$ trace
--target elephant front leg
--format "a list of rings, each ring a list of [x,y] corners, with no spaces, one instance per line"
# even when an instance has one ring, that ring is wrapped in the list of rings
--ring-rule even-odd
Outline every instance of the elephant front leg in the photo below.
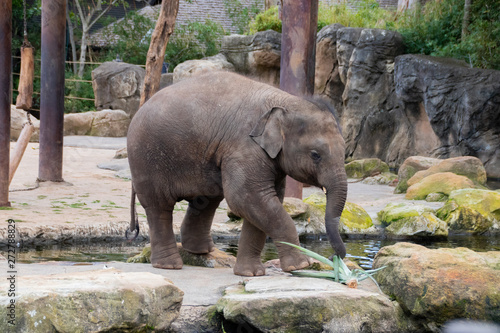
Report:
[[[172,226],[172,210],[166,210],[154,207],[155,208],[146,208],[146,212],[149,226],[149,230],[151,245],[151,262],[154,268],[169,269],[182,269],[183,263],[178,250]]]
[[[261,253],[265,244],[266,234],[244,219],[238,246],[238,251],[236,264],[234,268],[233,267],[234,274],[244,276],[260,276],[265,274],[265,269],[261,261]]]
[[[222,200],[222,198],[218,198],[198,197],[191,201],[190,202],[181,227],[181,238],[183,248],[189,252],[196,254],[205,254],[214,250],[215,248],[210,231],[213,219],[217,208]]]

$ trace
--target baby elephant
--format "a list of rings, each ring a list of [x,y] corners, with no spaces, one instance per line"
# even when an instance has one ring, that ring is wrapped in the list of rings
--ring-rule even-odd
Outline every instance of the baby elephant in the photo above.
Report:
[[[347,194],[347,181],[344,166],[344,142],[333,114],[326,106],[294,96],[275,88],[234,74],[221,72],[207,74],[182,81],[158,92],[139,109],[132,121],[128,133],[128,152],[133,187],[141,204],[146,210],[152,249],[151,262],[154,267],[168,269],[180,269],[183,264],[177,248],[172,226],[172,214],[176,201],[187,200],[189,205],[181,227],[182,247],[191,253],[204,254],[214,250],[210,230],[215,211],[224,197],[232,211],[244,218],[234,274],[246,276],[264,275],[265,271],[260,258],[267,235],[275,241],[283,271],[290,271],[307,267],[311,260],[295,249],[279,242],[300,243],[293,221],[282,206],[286,174],[303,183],[326,188],[327,198],[325,225],[331,245],[338,256],[345,257],[346,251],[338,230],[339,221]],[[135,221],[131,220],[131,230],[136,229]]]

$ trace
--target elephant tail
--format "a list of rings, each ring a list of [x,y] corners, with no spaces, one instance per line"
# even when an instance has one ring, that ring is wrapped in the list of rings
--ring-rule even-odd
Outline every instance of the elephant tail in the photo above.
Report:
[[[129,229],[126,230],[125,234],[125,238],[128,240],[134,240],[138,237],[139,233],[139,225],[138,218],[135,205],[136,193],[134,188],[132,184],[131,200],[130,207],[131,218],[130,221],[130,225]],[[135,233],[130,239],[129,237],[129,233]]]

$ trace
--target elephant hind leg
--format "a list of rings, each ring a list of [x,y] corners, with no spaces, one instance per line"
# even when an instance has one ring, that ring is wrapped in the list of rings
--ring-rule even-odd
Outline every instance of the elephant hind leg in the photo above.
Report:
[[[197,254],[205,254],[213,251],[215,247],[211,235],[210,231],[215,212],[223,198],[221,197],[210,198],[205,196],[200,196],[190,201],[187,211],[181,226],[181,238],[183,248],[189,252]]]
[[[173,208],[168,209],[164,209],[156,207],[147,207],[146,211],[149,227],[149,231],[151,243],[151,262],[154,268],[169,269],[182,269],[183,263],[177,247],[176,241],[172,226],[172,216]]]
[[[238,248],[237,261],[235,266],[233,269],[234,274],[244,276],[260,276],[265,274],[265,269],[261,260],[261,253],[265,244],[266,234],[262,231],[246,220],[244,220],[240,237]]]

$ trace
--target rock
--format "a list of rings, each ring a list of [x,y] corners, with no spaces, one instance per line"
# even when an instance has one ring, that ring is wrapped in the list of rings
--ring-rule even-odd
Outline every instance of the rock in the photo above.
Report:
[[[397,124],[402,121],[399,107],[394,88],[394,65],[395,57],[403,53],[403,41],[399,32],[374,29],[351,30],[345,28],[339,30],[337,34],[338,39],[337,56],[339,60],[339,69],[342,81],[344,76],[345,66],[348,62],[348,70],[345,76],[345,89],[342,94],[343,106],[341,124],[343,136],[346,144],[346,156],[355,159],[374,157],[378,158],[393,166],[397,157],[393,155],[394,145],[404,145],[408,132],[402,133]],[[342,53],[340,49],[345,37],[349,37],[348,48]],[[348,61],[345,56],[353,45],[355,46]],[[359,32],[359,37],[356,42],[356,37]]]
[[[500,123],[498,115],[500,108],[500,71],[471,68],[464,62],[460,62],[456,60],[420,55],[403,55],[396,58],[394,74],[394,79],[396,83],[396,91],[406,118],[410,117],[414,119],[418,115],[413,127],[408,131],[407,136],[414,138],[410,151],[424,144],[428,147],[422,155],[443,158],[468,155],[478,157],[484,164],[488,177],[500,178],[500,134],[498,130]],[[417,135],[419,130],[424,135]]]
[[[437,164],[442,161],[438,159],[434,158],[418,156],[411,156],[406,159],[400,167],[398,171],[398,183],[394,192],[395,194],[401,193],[405,193],[408,187],[407,181],[417,172],[422,170],[426,170],[432,166]]]
[[[446,172],[442,173],[435,173],[423,179],[419,182],[409,187],[406,194],[405,198],[411,200],[425,200],[428,194],[435,193],[442,193],[448,195],[454,190],[466,188],[474,188],[475,186],[473,182],[468,178],[464,176],[460,176],[450,172]]]
[[[114,158],[115,159],[121,159],[128,158],[127,146],[122,148],[116,151]]]
[[[384,172],[380,174],[370,177],[365,178],[362,182],[362,183],[370,185],[387,185],[392,184],[395,180],[399,179],[397,175],[390,172]]]
[[[189,252],[182,248],[182,246],[179,242],[177,245],[184,264],[186,265],[203,267],[214,268],[222,268],[226,267],[233,268],[236,262],[236,257],[233,256],[221,250],[217,249],[207,254],[194,254]],[[146,245],[140,254],[137,255],[128,259],[127,262],[134,263],[150,263],[151,253],[151,245]]]
[[[128,127],[130,123],[130,117],[125,111],[119,110],[104,110],[100,111],[96,111],[68,114],[64,115],[64,135],[86,135],[104,137],[124,137],[127,135]]]
[[[15,105],[11,105],[11,115],[10,136],[10,140],[17,141],[24,125],[27,121],[27,112],[21,109],[16,109]],[[34,126],[34,131],[30,139],[31,142],[38,142],[39,138],[39,130],[40,124],[39,120],[34,117],[30,117],[32,122]]]
[[[325,27],[317,34],[316,47],[315,76],[315,94],[327,97],[332,103],[337,112],[337,116],[341,117],[341,112],[343,107],[342,100],[342,93],[345,87],[343,82],[341,81],[339,71],[339,62],[337,58],[337,33],[343,26],[339,24],[334,24]]]
[[[360,206],[354,203],[346,202],[344,209],[341,216],[339,228],[340,233],[348,234],[359,233],[368,233],[367,229],[373,227],[373,222],[371,218],[365,210]]]
[[[354,50],[355,49],[362,31],[362,28],[339,28],[337,31],[337,37],[336,35],[337,43],[337,48],[336,53],[338,61],[339,71],[339,77],[344,86],[347,82],[347,76],[349,68],[349,64]]]
[[[476,189],[463,189],[451,192],[448,200],[444,206],[437,211],[437,215],[442,219],[448,223],[450,230],[461,232],[471,232],[475,234],[482,233],[489,231],[500,231],[500,193],[495,191]]]
[[[114,160],[107,162],[99,163],[97,166],[98,168],[107,170],[118,171],[129,169],[129,166],[128,159],[120,159],[118,160]]]
[[[370,177],[380,173],[386,172],[390,171],[388,165],[384,162],[377,158],[370,158],[368,159],[356,160],[349,163],[345,165],[346,172],[348,177],[353,178],[359,178]]]
[[[172,73],[165,73],[161,75],[160,82],[159,90],[160,90],[173,84],[173,78],[174,74]]]
[[[218,302],[216,306],[217,311],[222,315],[234,331],[285,332],[394,332],[398,331],[398,307],[389,300],[385,295],[360,289],[352,289],[338,283],[322,279],[289,277],[290,276],[270,276],[250,279],[242,284],[226,288],[224,295]]]
[[[308,210],[308,205],[301,200],[297,198],[289,197],[285,197],[283,202],[283,206],[288,214],[293,218],[307,218],[306,214]]]
[[[428,202],[443,202],[447,201],[448,197],[448,196],[442,193],[431,193],[429,194],[428,194],[425,200]]]
[[[417,217],[421,215],[426,212],[433,212],[432,209],[422,205],[416,204],[409,202],[408,203],[404,202],[405,203],[390,203],[381,211],[377,213],[378,218],[383,226],[388,226],[394,222],[403,219],[407,219],[413,217]]]
[[[132,118],[139,107],[140,99],[140,95],[144,81],[145,74],[145,70],[139,66],[120,62],[105,62],[92,71],[92,82],[95,98],[95,105],[98,110],[106,109],[123,110]]]
[[[281,34],[272,30],[258,32],[254,36],[239,35],[232,35],[223,37],[221,53],[225,55],[229,62],[234,65],[236,72],[252,77],[258,80],[275,86],[279,86],[279,78],[281,55]]]
[[[126,273],[113,269],[99,271],[35,276],[16,275],[16,322],[15,331],[20,333],[25,332],[33,333],[40,332],[99,332],[122,331],[141,331],[148,327],[153,327],[157,330],[169,329],[171,323],[178,317],[183,297],[183,292],[162,276],[146,272],[136,273]],[[1,284],[0,298],[2,318],[7,318],[9,299],[7,293],[9,281],[5,280]],[[0,331],[11,332],[5,319],[0,322]]]
[[[437,164],[432,166],[428,169],[416,172],[408,181],[408,185],[411,186],[426,177],[433,174],[443,172],[451,172],[455,174],[464,176],[481,185],[485,185],[487,180],[486,171],[482,163],[478,158],[470,156],[464,156],[462,157],[457,157],[444,160]]]
[[[226,58],[223,54],[219,54],[214,56],[205,58],[200,60],[189,60],[182,63],[176,66],[173,72],[173,83],[176,83],[184,79],[191,77],[200,75],[208,72],[217,71],[234,71],[234,66],[226,60]]]
[[[90,134],[91,136],[112,137],[123,137],[127,136],[128,127],[129,127],[131,119],[129,115],[125,112],[121,110],[104,110],[96,112],[93,120],[92,127]]]
[[[371,233],[375,232],[372,219],[362,207],[353,203],[346,202],[345,206],[340,219],[339,232],[346,234]],[[305,203],[309,205],[309,217],[305,226],[299,221],[295,221],[300,235],[309,234],[313,234],[317,235],[326,233],[325,222],[326,200],[326,195],[322,193],[314,193],[304,200]],[[305,227],[306,231],[299,232]]]
[[[479,253],[463,248],[431,250],[419,245],[407,243],[398,243],[392,246],[383,247],[376,256],[374,262],[374,268],[385,266],[386,268],[377,273],[376,277],[383,291],[396,299],[405,312],[420,320],[425,321],[425,331],[438,331],[439,327],[449,320],[457,318],[466,318],[470,320],[479,320],[500,322],[500,314],[498,310],[500,306],[500,276],[499,272],[500,262],[500,251]]]

